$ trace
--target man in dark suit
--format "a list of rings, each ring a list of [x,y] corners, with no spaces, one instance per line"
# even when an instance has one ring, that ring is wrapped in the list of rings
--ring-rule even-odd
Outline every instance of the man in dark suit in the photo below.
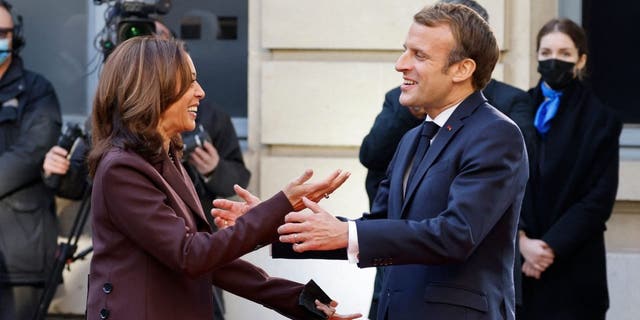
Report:
[[[409,108],[400,104],[399,99],[401,91],[399,86],[386,93],[382,111],[378,114],[370,131],[364,138],[360,148],[359,157],[360,162],[368,169],[365,184],[370,206],[372,205],[380,183],[386,176],[386,170],[403,135],[411,129],[421,124],[424,120],[425,114],[419,114],[419,109],[414,113],[413,108]],[[490,104],[509,117],[517,124],[525,138],[529,155],[533,146],[531,142],[535,134],[533,127],[533,117],[530,111],[531,105],[529,96],[525,91],[494,79],[492,79],[482,91]],[[382,281],[382,267],[377,267],[376,275],[369,316],[371,320],[375,320]],[[520,271],[517,267],[516,278],[516,288],[518,289],[520,284]],[[520,302],[519,290],[515,291],[519,306]]]
[[[305,204],[317,214],[291,213],[285,218],[287,223],[279,228],[280,241],[293,244],[294,251],[347,249],[347,256],[361,267],[386,266],[378,312],[378,319],[514,319],[515,306],[513,272],[515,238],[519,212],[528,176],[527,155],[522,135],[515,123],[491,106],[480,91],[488,83],[499,54],[495,38],[486,22],[467,7],[459,5],[438,4],[424,9],[415,15],[405,43],[405,50],[396,63],[396,69],[404,75],[399,102],[408,107],[423,108],[427,115],[425,124],[411,130],[402,138],[387,172],[387,177],[380,185],[370,213],[355,221],[344,222],[335,218],[312,201],[305,200]],[[436,128],[435,136],[431,135],[423,127]],[[424,157],[417,155],[416,149],[427,149]]]
[[[386,93],[381,112],[377,115],[373,125],[360,146],[359,159],[361,163],[368,170],[365,182],[365,186],[371,208],[380,183],[386,176],[386,170],[402,137],[406,132],[420,124],[426,116],[422,108],[410,108],[399,104],[400,87],[396,87]],[[532,155],[535,135],[533,124],[533,115],[530,111],[532,107],[530,97],[525,91],[495,79],[492,79],[482,91],[490,104],[509,117],[517,124],[525,138],[528,154]],[[377,267],[369,316],[370,320],[377,320],[376,315],[382,280],[383,267]],[[485,8],[473,0],[439,0],[443,3],[462,4],[472,9],[482,17],[485,21],[489,22],[489,15]],[[521,274],[518,267],[515,278],[517,305],[521,304],[520,290]],[[521,260],[517,257],[518,266]]]

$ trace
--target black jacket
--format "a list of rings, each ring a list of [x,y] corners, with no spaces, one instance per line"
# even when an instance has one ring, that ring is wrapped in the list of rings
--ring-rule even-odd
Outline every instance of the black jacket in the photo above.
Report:
[[[378,184],[386,177],[386,170],[395,152],[397,145],[404,134],[412,128],[422,123],[424,120],[416,118],[407,108],[399,103],[399,98],[401,91],[398,86],[386,93],[382,111],[378,114],[370,131],[364,138],[360,148],[359,155],[360,162],[368,169],[365,185],[369,200],[369,204],[371,205],[378,189]]]
[[[41,177],[41,168],[45,154],[55,143],[60,133],[61,121],[59,104],[53,87],[44,77],[24,69],[20,58],[14,56],[10,66],[0,81],[0,268],[0,283],[23,284],[42,284],[46,279],[48,271],[53,262],[57,243],[57,225],[53,193],[44,186]]]
[[[193,181],[204,211],[207,218],[211,220],[212,201],[217,198],[228,197],[235,195],[232,185],[237,184],[244,188],[248,185],[251,174],[245,165],[236,132],[229,116],[207,100],[202,100],[198,109],[197,125],[202,125],[211,138],[213,146],[217,149],[220,159],[219,163],[215,170],[207,177],[202,176],[197,170],[186,161],[183,162],[192,181]],[[209,220],[211,226],[216,226]]]
[[[555,252],[554,262],[542,275],[540,281],[525,277],[523,292],[525,313],[523,319],[552,319],[561,318],[557,310],[570,311],[579,319],[581,314],[586,318],[606,311],[609,305],[606,275],[606,263],[604,239],[605,224],[610,216],[615,200],[618,182],[619,156],[619,140],[622,124],[612,110],[605,107],[595,95],[578,81],[574,81],[563,92],[558,110],[551,123],[551,128],[546,137],[536,136],[536,155],[531,159],[532,175],[530,179],[532,204],[532,210],[523,210],[521,218],[524,223],[523,228],[529,238],[543,239]],[[539,84],[529,92],[535,104],[532,115],[543,100]]]

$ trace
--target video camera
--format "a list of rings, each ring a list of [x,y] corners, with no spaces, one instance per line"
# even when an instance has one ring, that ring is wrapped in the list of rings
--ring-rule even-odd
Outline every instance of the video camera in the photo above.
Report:
[[[190,132],[186,132],[182,133],[183,145],[183,159],[186,160],[197,147],[203,148],[205,141],[212,142],[210,135],[205,130],[201,124],[196,127],[196,129]]]
[[[155,34],[155,20],[149,15],[156,14],[164,15],[169,12],[171,5],[171,0],[94,0],[94,5],[100,5],[107,3],[109,7],[106,12],[105,25],[104,29],[101,31],[100,46],[103,52],[105,60],[117,45],[126,40],[132,37]]]
[[[63,129],[60,136],[59,136],[57,145],[63,148],[68,152],[71,152],[72,147],[78,138],[84,138],[85,134],[83,130],[78,123],[67,123]]]
[[[86,138],[86,134],[79,124],[75,123],[66,123],[58,139],[57,145],[64,149],[68,152],[68,157],[70,158],[74,151],[75,147],[79,138]],[[53,174],[49,179],[49,185],[54,188],[59,188],[61,181],[61,175]]]

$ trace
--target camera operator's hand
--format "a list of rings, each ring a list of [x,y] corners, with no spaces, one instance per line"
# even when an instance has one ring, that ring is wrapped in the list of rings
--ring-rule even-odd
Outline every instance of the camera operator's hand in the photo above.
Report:
[[[193,166],[194,166],[199,173],[204,176],[209,176],[215,169],[219,165],[220,157],[217,150],[209,141],[205,141],[202,148],[200,147],[196,147],[189,157],[188,162]]]
[[[57,174],[62,175],[66,174],[69,169],[70,164],[70,160],[67,159],[68,151],[63,148],[59,146],[53,146],[47,153],[43,163],[43,167],[45,178],[53,174]]]

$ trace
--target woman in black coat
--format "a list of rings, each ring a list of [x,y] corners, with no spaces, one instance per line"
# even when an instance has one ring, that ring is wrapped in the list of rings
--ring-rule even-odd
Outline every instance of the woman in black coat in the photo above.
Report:
[[[604,238],[605,224],[611,213],[617,191],[619,159],[619,137],[622,125],[613,112],[601,103],[591,90],[582,82],[587,58],[587,46],[584,31],[569,19],[553,19],[543,26],[537,37],[538,71],[542,76],[538,85],[529,91],[534,103],[536,135],[535,150],[531,159],[532,173],[530,179],[530,205],[523,206],[519,236],[519,246],[523,259],[523,307],[519,312],[519,319],[604,319],[609,305],[606,274],[606,262]]]

